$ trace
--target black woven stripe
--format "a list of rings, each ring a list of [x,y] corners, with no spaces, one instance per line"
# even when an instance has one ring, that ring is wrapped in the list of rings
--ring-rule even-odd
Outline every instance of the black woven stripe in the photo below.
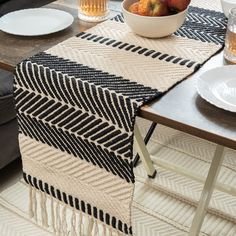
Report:
[[[61,145],[54,141],[52,137],[47,135],[45,136],[40,126],[36,128],[32,126],[27,125],[28,120],[21,117],[23,116],[18,116],[20,130],[25,135],[42,142],[55,147],[63,151],[65,147],[64,142],[70,150],[75,156],[80,152],[80,158],[83,157],[87,162],[91,162],[93,165],[97,165],[101,168],[103,168],[112,173],[116,175],[117,171],[120,177],[126,179],[126,181],[130,182],[130,178],[125,174],[130,173],[130,167],[133,163],[130,163],[126,160],[117,160],[112,156],[108,154],[110,153],[105,152],[99,147],[89,146],[91,147],[83,146],[85,144],[78,139],[76,143],[68,137],[69,134],[67,132],[67,139],[63,136],[57,139],[63,141],[63,144]],[[97,160],[97,155],[101,155],[103,157],[108,158],[106,159]],[[134,179],[133,173],[131,170],[132,174],[131,178],[133,183]],[[95,154],[92,148],[97,148],[96,153]],[[110,158],[114,165],[109,162]],[[72,138],[77,139],[73,135],[72,134]],[[123,173],[124,168],[127,173]],[[125,161],[126,165],[121,164]],[[53,132],[50,134],[54,136]]]
[[[203,8],[196,7],[190,6],[189,7],[188,11],[190,15],[196,15],[194,16],[200,15],[200,18],[196,19],[195,22],[197,21],[201,21],[201,23],[205,23],[206,22],[207,24],[211,23],[215,26],[219,26],[220,27],[225,26],[227,20],[223,12],[216,11]],[[210,19],[212,19],[212,21],[210,22],[207,21]],[[189,16],[187,19],[188,20],[190,20]]]
[[[191,6],[189,8],[188,16],[187,14],[187,19],[183,25],[179,30],[175,32],[175,35],[192,39],[199,40],[203,42],[206,42],[218,44],[224,44],[224,42],[226,31],[227,20],[223,13]]]
[[[97,207],[90,204],[85,201],[72,196],[67,194],[68,193],[63,192],[59,189],[55,189],[55,187],[50,185],[42,180],[38,180],[37,178],[27,174],[27,173],[23,172],[23,177],[26,183],[37,189],[50,195],[55,198],[55,191],[57,194],[57,199],[58,199],[66,204],[76,208],[78,210],[80,210],[89,215],[94,217],[118,230],[126,234],[132,234],[132,228],[130,227],[125,223],[118,219],[113,216],[111,216],[107,213],[100,209],[98,211]],[[99,212],[99,214],[96,213]]]
[[[114,47],[135,53],[139,55],[144,55],[142,56],[153,58],[153,59],[164,60],[167,62],[171,63],[175,63],[174,61],[177,59],[182,59],[173,55],[165,54],[158,52],[152,49],[144,48],[140,46],[135,45],[131,45],[127,43],[118,41],[110,38],[105,38],[99,35],[92,35],[96,37],[90,38],[92,37],[87,37],[86,36],[87,34],[90,36],[91,36],[91,33],[86,33],[78,35],[81,39],[94,41],[92,42],[96,43],[105,44],[108,46]],[[185,66],[185,64],[184,64],[180,64],[178,65]],[[193,66],[191,64],[187,66],[189,67]],[[190,60],[186,60],[189,62],[190,62]],[[114,89],[112,86],[111,89]],[[131,90],[133,89],[131,88],[130,88]]]
[[[112,173],[119,176],[124,179],[128,182],[134,182],[134,176],[132,168],[132,163],[122,159],[119,155],[115,157],[114,153],[102,148],[101,146],[90,143],[88,141],[76,136],[67,132],[66,133],[61,130],[43,123],[42,121],[37,121],[36,119],[28,117],[21,113],[18,117],[20,129],[25,135],[30,137],[36,140],[54,147],[60,150],[68,153],[85,160],[101,168],[103,168]],[[130,156],[130,153],[127,154]]]
[[[61,58],[42,52],[30,58],[31,63],[37,63],[38,65],[42,65],[66,75],[72,76],[79,79],[83,81],[87,81],[96,85],[102,86],[103,88],[107,88],[116,91],[116,87],[119,90],[123,82],[127,82],[128,84],[127,90],[123,92],[123,95],[126,96],[126,91],[129,92],[132,87],[133,94],[135,99],[135,95],[139,95],[139,90],[141,89],[147,91],[148,97],[151,93],[151,97],[160,95],[157,89],[152,89],[143,85],[132,82],[119,76],[113,75],[103,71],[94,69],[84,65],[73,62],[67,59]],[[114,85],[111,89],[110,85],[114,82],[119,82],[115,88]],[[138,97],[137,101],[142,101],[142,99]]]
[[[71,141],[71,138],[67,139],[63,136],[55,136],[55,132],[50,132],[53,137],[46,135],[47,136],[44,135],[45,131],[49,131],[43,127],[39,125],[38,124],[37,128],[32,128],[31,126],[24,124],[28,122],[28,120],[25,121],[27,122],[22,122],[22,117],[19,117],[20,123],[19,122],[20,127],[24,134],[29,136],[32,138],[34,138],[39,141],[46,141],[47,144],[51,143],[51,146],[56,146],[59,148],[57,149],[66,150],[64,149],[71,151],[74,155],[75,157],[79,152],[85,160],[99,166],[100,168],[104,168],[108,171],[115,173],[120,172],[119,177],[124,178],[129,182],[129,177],[127,177],[126,173],[122,173],[122,168],[125,168],[129,175],[130,171],[130,165],[128,161],[121,160],[121,164],[119,159],[117,163],[116,160],[111,159],[117,166],[118,164],[118,168],[112,164],[110,164],[109,159],[113,158],[115,157],[108,154],[104,151],[99,146],[95,153],[94,151],[95,150],[90,148],[95,148],[94,145],[90,146],[91,147],[83,146],[85,144],[78,139],[76,145],[75,143]],[[102,156],[108,158],[104,160],[103,159],[99,160],[98,161],[96,156],[100,154]],[[126,162],[126,166],[122,165],[123,162]],[[60,146],[60,141],[64,142]],[[133,179],[132,175],[130,179]],[[59,141],[58,143],[57,141],[58,139]],[[55,140],[56,137],[56,141]]]
[[[77,106],[82,109],[94,114],[98,114],[100,117],[112,122],[128,132],[130,131],[131,124],[130,120],[133,115],[133,110],[129,104],[131,103],[131,100],[123,97],[122,95],[112,95],[112,98],[107,91],[100,87],[96,87],[94,84],[90,84],[86,83],[74,78],[66,77],[62,81],[61,74],[54,71],[52,71],[48,68],[44,68],[45,71],[41,71],[41,66],[37,66],[29,62],[24,62],[26,69],[22,70],[17,70],[18,80],[25,81],[25,85],[30,89],[37,92],[41,91],[44,86],[47,85],[50,92],[49,96],[60,101],[67,103],[73,106]],[[151,92],[146,94],[145,92],[146,88],[141,90],[139,95],[135,96],[142,100],[142,96],[146,97],[150,99],[152,96],[156,97],[156,94]],[[120,104],[118,103],[127,104],[124,108],[128,108],[125,112],[121,112],[117,115],[117,107],[111,104]],[[40,71],[43,75],[38,77],[35,76],[30,78],[27,76],[31,70],[35,70],[34,75]],[[32,80],[33,81],[37,81],[39,91],[35,87],[27,82]],[[29,105],[25,105],[22,102],[18,107],[26,107],[27,110]],[[46,74],[49,76],[46,78],[42,77]],[[125,119],[128,113],[129,119]],[[60,114],[61,111],[58,111],[56,115]],[[47,115],[46,111],[43,116]],[[132,91],[132,95],[136,94]],[[49,111],[51,112],[54,110],[50,109]],[[43,111],[43,108],[39,113]],[[101,104],[102,101],[103,107]],[[33,103],[38,101],[34,101]]]
[[[69,129],[77,135],[84,135],[85,138],[89,138],[94,141],[96,141],[107,148],[116,145],[120,146],[122,142],[123,143],[129,143],[129,137],[127,133],[123,133],[119,130],[115,130],[115,126],[107,124],[108,123],[96,118],[95,116],[90,116],[86,113],[82,113],[82,111],[76,111],[75,108],[71,107],[70,108],[66,105],[62,105],[61,103],[57,103],[52,100],[48,100],[45,96],[43,99],[40,95],[36,95],[32,92],[24,91],[20,88],[21,91],[27,99],[30,94],[33,101],[37,100],[40,102],[36,102],[37,106],[34,110],[30,108],[29,103],[31,104],[31,101],[25,103],[26,100],[21,96],[15,97],[16,105],[16,109],[20,111],[27,111],[27,115],[28,114],[38,119],[44,119],[45,121],[57,126],[58,127],[67,130]],[[129,149],[127,145],[126,150],[122,149],[123,153],[128,153]],[[43,110],[46,106],[49,110]],[[56,111],[51,109],[57,107]],[[118,112],[122,113],[121,112],[118,108]],[[24,103],[22,104],[23,99]],[[114,146],[112,149],[114,150]],[[48,104],[49,102],[50,106]]]
[[[124,23],[124,18],[122,13],[120,14],[119,14],[111,19],[112,20],[119,22]]]

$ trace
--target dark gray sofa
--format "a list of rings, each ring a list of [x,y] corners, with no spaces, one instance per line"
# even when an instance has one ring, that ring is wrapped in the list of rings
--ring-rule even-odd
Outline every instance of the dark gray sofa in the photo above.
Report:
[[[18,157],[20,157],[20,154],[18,142],[18,130],[16,118],[16,114],[14,109],[13,90],[13,77],[12,73],[5,71],[0,69],[0,170],[9,163]],[[54,0],[0,0],[0,17],[5,14],[16,10],[28,8],[39,7],[43,5],[48,4]],[[1,51],[1,44],[0,49]]]
[[[29,8],[39,7],[47,4],[55,0],[0,0],[0,16],[1,16],[7,13],[17,10]]]
[[[13,160],[20,156],[18,144],[18,137],[16,115],[14,108],[13,91],[13,77],[11,73],[6,71],[0,70],[0,169],[6,165]]]

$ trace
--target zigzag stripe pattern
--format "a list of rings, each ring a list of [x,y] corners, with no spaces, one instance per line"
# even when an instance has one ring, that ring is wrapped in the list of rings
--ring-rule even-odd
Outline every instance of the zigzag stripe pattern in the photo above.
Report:
[[[158,39],[149,39],[137,36],[131,30],[127,25],[119,22],[111,21],[106,21],[99,27],[95,27],[86,31],[89,33],[101,36],[105,38],[110,38],[122,43],[130,45],[138,45],[139,49],[134,53],[130,53],[125,50],[119,50],[119,46],[113,47],[108,46],[104,42],[104,50],[108,51],[109,48],[114,53],[125,54],[123,53],[129,54],[129,57],[141,58],[146,61],[148,57],[144,56],[146,53],[138,54],[139,50],[150,49],[161,53],[156,57],[156,61],[150,58],[148,63],[144,64],[149,64],[153,62],[162,66],[170,63],[165,63],[165,60],[159,60],[158,58],[165,54],[173,56],[177,58],[182,58],[178,63],[182,61],[187,59],[191,61],[195,61],[197,65],[198,63],[202,64],[205,60],[206,57],[210,57],[215,51],[220,49],[223,46],[213,43],[203,44],[200,40],[189,39],[185,37],[176,37],[174,34],[170,37]],[[96,43],[87,43],[93,40],[82,43],[82,46],[77,40],[77,44],[70,39],[60,45],[68,45],[69,41],[73,48],[75,47],[81,50],[81,48],[89,50],[92,44],[93,46],[93,52],[97,54],[98,50],[94,51]],[[82,47],[83,44],[90,45],[85,47]],[[101,48],[99,42],[97,48]],[[179,71],[183,66],[180,66]],[[195,64],[191,67],[194,68]]]
[[[118,176],[113,175],[113,174],[95,166],[91,163],[81,160],[73,155],[68,154],[64,153],[57,149],[48,145],[34,140],[22,134],[19,135],[20,141],[20,147],[23,155],[27,156],[27,158],[33,161],[38,165],[44,168],[55,170],[63,175],[67,175],[74,179],[78,183],[79,181],[91,186],[91,187],[95,188],[100,192],[104,194],[109,193],[109,196],[114,199],[115,198],[119,205],[123,204],[128,205],[130,197],[130,189],[133,188],[133,184],[129,183],[122,179]],[[45,179],[46,183],[48,181]],[[109,179],[111,181],[106,181]]]
[[[171,62],[174,64],[176,64],[190,68],[193,66],[195,66],[195,70],[199,68],[199,64],[195,65],[196,64],[196,62],[188,59],[185,59],[171,55],[165,54],[152,49],[144,48],[140,46],[135,45],[124,42],[118,41],[114,39],[110,38],[106,38],[102,36],[89,33],[81,32],[81,33],[77,35],[77,37],[90,41],[91,41],[102,44],[108,45],[114,48],[117,47],[123,50],[132,52],[140,55],[142,54],[147,57],[150,57],[154,59],[163,60],[167,62]]]
[[[114,233],[132,234],[131,214],[130,210],[133,194],[134,183],[133,162],[133,132],[135,119],[141,105],[163,95],[169,89],[187,76],[194,72],[200,65],[221,48],[225,30],[224,23],[221,14],[196,8],[190,8],[190,14],[184,26],[174,35],[165,41],[146,40],[132,34],[122,22],[122,16],[117,16],[114,20],[105,22],[88,31],[59,44],[22,62],[17,66],[14,86],[17,114],[21,135],[32,141],[24,144],[24,139],[20,140],[23,152],[23,167],[26,171],[25,178],[27,183],[72,207],[98,219],[96,213],[91,211],[92,206],[103,212],[100,220],[114,229]],[[62,154],[64,158],[73,157],[73,167],[69,168],[70,161],[62,161],[57,155],[46,153],[43,160],[36,158],[41,152],[36,149],[34,143],[41,143]],[[110,218],[115,219],[116,223],[103,219],[106,213],[111,213]],[[106,180],[92,175],[102,172],[106,175]],[[84,200],[78,208],[74,203],[75,198]],[[85,171],[91,168],[98,170],[83,174],[75,171]],[[207,29],[200,31],[198,27],[203,24],[208,25]],[[37,153],[34,154],[23,151],[32,149]],[[55,186],[55,191],[49,191],[49,186]],[[35,183],[29,180],[35,177]],[[54,156],[59,158],[55,163]],[[173,53],[170,47],[174,45]],[[203,53],[199,55],[200,48]],[[202,19],[202,14],[207,19]]]
[[[57,70],[48,68],[50,65],[45,62],[41,58],[40,65],[28,61],[21,64],[21,68],[25,68],[16,72],[21,81],[15,81],[15,85],[19,87],[24,86],[26,90],[32,91],[40,96],[45,96],[67,106],[74,107],[91,115],[95,115],[99,118],[105,120],[123,131],[130,132],[131,121],[130,121],[138,104],[134,100],[134,110],[131,104],[132,100],[129,99],[121,94],[117,94],[113,93],[109,94],[107,90],[105,90],[100,87],[96,87],[94,83],[83,82],[78,79],[70,78],[70,74],[74,72],[69,70],[72,68],[76,71],[75,63],[65,62],[64,66],[65,74],[62,74],[56,64],[54,65]],[[122,106],[127,107],[127,112],[118,116],[116,111],[113,112],[109,109],[112,99],[114,99],[114,103],[118,108]],[[159,96],[157,90],[152,90],[146,97]],[[54,59],[58,61],[57,57],[47,55],[45,60]],[[34,114],[37,115],[44,111],[47,107],[43,107]],[[54,110],[50,109],[42,116],[44,117]],[[28,110],[29,114],[37,108],[33,106],[33,107]],[[25,110],[27,106],[24,105],[24,101],[18,105],[24,107],[23,110]],[[97,80],[101,80],[103,73],[100,76],[97,72]],[[134,94],[138,89],[137,87],[133,90],[131,84],[131,88]],[[140,94],[137,94],[137,100],[140,100]],[[93,75],[91,75],[90,79],[95,79]],[[33,105],[35,101],[32,101],[29,105]],[[16,97],[20,91],[19,89],[16,93]],[[98,103],[103,102],[103,107]],[[78,90],[81,86],[83,90]],[[129,85],[125,83],[128,89]],[[94,97],[99,99],[90,99]],[[63,80],[62,84],[58,83]],[[85,77],[89,75],[85,73]],[[22,95],[17,99],[21,99]],[[53,108],[54,109],[58,108],[58,106]],[[88,69],[86,73],[89,73]],[[80,71],[79,68],[76,70]],[[102,86],[106,86],[102,84]],[[76,87],[76,89],[72,88]],[[143,93],[139,91],[139,93]]]
[[[223,45],[224,43],[225,34],[227,22],[227,20],[223,13],[201,8],[189,6],[189,12],[186,20],[182,27],[174,33],[177,36],[186,37],[192,39],[199,40],[203,42],[207,42],[209,43],[211,42],[216,44]]]
[[[150,58],[143,56],[137,56],[133,53],[129,54],[125,53],[119,49],[115,49],[114,52],[112,47],[106,47],[101,51],[100,45],[86,41],[81,44],[78,38],[74,37],[67,41],[66,45],[62,43],[56,47],[49,49],[47,52],[55,56],[60,57],[67,58],[72,61],[79,63],[85,60],[85,63],[91,66],[95,65],[97,69],[102,70],[106,70],[110,74],[116,74],[121,77],[126,78],[130,78],[133,82],[141,83],[148,87],[153,86],[161,92],[166,91],[172,84],[181,80],[188,75],[193,72],[193,68],[188,68],[177,64],[167,63],[164,61],[158,60],[156,61]],[[175,74],[167,72],[172,70],[170,69],[175,69]],[[84,47],[85,48],[77,48],[76,43]],[[145,95],[141,90],[139,96]],[[113,56],[116,55],[116,58]]]
[[[197,24],[205,25],[208,27],[214,27],[222,30],[226,29],[226,26],[227,20],[225,17],[223,13],[209,10],[200,8],[198,7],[194,7],[190,6],[189,9],[189,13],[187,16],[186,20],[187,22],[191,22]]]
[[[61,73],[65,75],[72,76],[75,78],[75,81],[72,78],[71,83],[75,84],[75,82],[80,83],[79,80],[89,82],[91,86],[96,85],[100,85],[97,89],[99,93],[103,87],[113,91],[125,97],[127,96],[126,102],[129,102],[130,99],[140,102],[155,98],[161,95],[161,94],[157,89],[153,89],[121,77],[113,74],[109,74],[108,72],[94,69],[84,65],[62,58],[49,54],[43,52],[36,55],[30,59],[31,63],[35,63],[34,69],[32,65],[32,70],[37,70],[36,65],[41,65],[46,69],[50,68],[54,71]],[[100,93],[93,95],[99,98]],[[44,75],[46,75],[50,72],[44,71]],[[28,65],[29,62],[24,62]],[[56,72],[51,72],[52,74]],[[70,103],[72,102],[70,99]],[[24,66],[24,64],[21,65]]]
[[[25,135],[31,138],[54,147],[62,151],[75,156],[94,165],[114,174],[120,176],[120,178],[124,179],[128,182],[134,182],[134,177],[132,169],[132,161],[131,163],[127,160],[123,160],[120,156],[110,152],[83,139],[67,132],[64,133],[61,129],[57,129],[46,124],[41,121],[37,121],[35,118],[31,118],[22,114],[18,114],[18,118],[20,130]],[[103,157],[100,161],[99,155]],[[96,149],[96,152],[93,150]]]
[[[123,144],[129,142],[129,137],[127,133],[122,133],[123,130],[119,129],[115,126],[96,118],[95,116],[90,116],[87,114],[82,113],[82,111],[66,105],[62,104],[59,102],[54,102],[46,97],[43,97],[35,93],[31,93],[27,90],[23,91],[21,87],[16,91],[16,95],[17,108],[19,112],[41,121],[45,124],[52,126],[65,131],[76,136],[81,136],[85,139],[97,145],[102,145],[112,152],[122,155],[122,153],[125,157],[129,156],[129,148]],[[103,132],[109,131],[109,135],[103,135]],[[86,128],[87,127],[92,127],[91,131]],[[25,102],[30,98],[30,102]],[[52,111],[50,114],[48,110]]]

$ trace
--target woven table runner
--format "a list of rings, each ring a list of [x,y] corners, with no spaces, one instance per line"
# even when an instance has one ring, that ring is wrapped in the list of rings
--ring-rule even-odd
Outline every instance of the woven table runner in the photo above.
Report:
[[[30,216],[37,220],[40,216],[43,226],[52,225],[56,235],[81,235],[82,227],[86,227],[87,235],[132,235],[131,207],[133,195],[135,177],[133,171],[133,133],[135,118],[140,107],[145,103],[163,95],[166,91],[195,71],[208,59],[223,47],[226,27],[226,20],[223,13],[204,7],[205,0],[198,0],[199,7],[193,2],[184,25],[176,32],[172,36],[160,39],[151,39],[143,38],[133,34],[120,15],[63,42],[20,63],[16,68],[14,90],[20,134],[19,138],[23,164],[24,178],[29,185]],[[72,208],[71,225],[66,225],[67,208]],[[51,212],[46,211],[47,201],[51,203]],[[39,200],[36,196],[37,191],[41,195]],[[89,223],[84,225],[85,217]]]

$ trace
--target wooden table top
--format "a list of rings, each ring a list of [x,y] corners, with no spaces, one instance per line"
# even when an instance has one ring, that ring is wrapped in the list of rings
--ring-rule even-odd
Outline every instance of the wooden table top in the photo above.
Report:
[[[141,109],[141,116],[148,119],[167,126],[196,136],[233,149],[236,149],[236,113],[229,112],[214,106],[202,99],[198,94],[196,88],[196,81],[199,75],[205,71],[215,67],[224,65],[223,52],[222,52],[212,58],[196,73],[180,83],[168,92],[160,99],[154,101]]]
[[[161,99],[153,101],[152,103],[141,108],[140,115],[141,116],[147,119],[173,128],[222,145],[236,150],[236,113],[231,113],[215,107],[202,99],[197,93],[195,86],[197,77],[204,71],[224,64],[223,56],[222,52],[211,59],[196,73],[170,90]],[[7,34],[0,32],[0,68],[13,71],[17,63],[41,51],[45,50],[58,43],[70,37],[95,25],[94,23],[88,23],[78,20],[77,15],[77,9],[74,9],[71,5],[64,6],[60,4],[64,1],[60,0],[46,6],[48,7],[62,9],[72,14],[75,18],[73,25],[69,28],[63,31],[53,34],[41,37],[20,37]],[[112,2],[114,6],[119,3]]]
[[[64,10],[72,14],[75,18],[72,26],[62,31],[52,34],[43,36],[35,37],[26,37],[10,35],[0,31],[0,68],[10,71],[14,71],[15,66],[24,59],[29,57],[39,52],[39,51],[43,51],[53,46],[58,43],[67,39],[79,33],[80,32],[92,27],[97,24],[93,23],[89,23],[81,21],[77,18],[77,14],[78,14],[77,10],[69,6],[64,6],[59,3],[63,1],[58,1],[47,5],[44,7],[50,8],[54,8]]]

